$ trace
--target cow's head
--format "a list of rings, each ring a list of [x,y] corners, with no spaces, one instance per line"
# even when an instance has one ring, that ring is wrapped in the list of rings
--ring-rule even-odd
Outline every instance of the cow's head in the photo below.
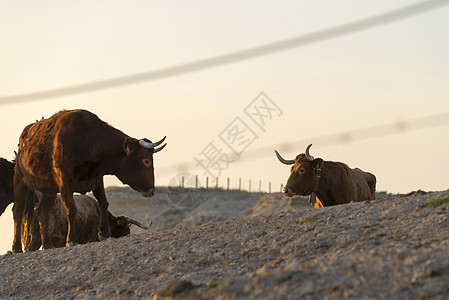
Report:
[[[150,229],[152,223],[151,221],[149,225],[145,225],[140,222],[130,218],[124,215],[116,216],[112,215],[108,210],[109,218],[109,223],[112,237],[117,238],[130,234],[130,229],[131,225],[135,225],[141,228],[146,230]]]
[[[162,150],[167,145],[165,144],[158,148],[155,148],[164,142],[165,137],[156,143],[153,143],[147,139],[138,140],[130,137],[126,137],[123,143],[124,156],[122,158],[117,176],[123,183],[128,185],[135,190],[141,193],[142,196],[147,197],[153,196],[155,187],[153,154],[154,154]]]
[[[279,160],[284,164],[289,165],[293,165],[291,168],[291,173],[285,186],[283,192],[284,196],[291,197],[295,195],[299,195],[303,196],[311,194],[313,190],[316,177],[316,170],[321,168],[322,164],[324,163],[323,159],[319,158],[315,158],[309,154],[309,150],[312,145],[310,144],[306,149],[305,153],[300,154],[293,160],[285,160],[275,149],[275,152]]]
[[[15,164],[6,160],[7,159],[0,158],[0,215],[3,213],[8,205],[13,202],[14,198],[13,183],[14,172],[14,168]]]
[[[111,231],[111,236],[115,238],[118,238],[130,234],[130,225],[131,225],[127,220],[126,216],[122,215],[115,217],[115,221],[113,225],[110,229]]]

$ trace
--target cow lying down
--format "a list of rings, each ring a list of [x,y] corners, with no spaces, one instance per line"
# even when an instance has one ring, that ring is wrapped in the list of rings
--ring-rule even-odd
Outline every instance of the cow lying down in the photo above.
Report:
[[[364,171],[358,168],[353,169],[349,167],[344,163],[340,162],[326,161],[320,158],[315,158],[309,154],[310,145],[306,148],[305,153],[300,154],[294,159],[289,160],[285,159],[275,150],[276,155],[283,164],[292,165],[290,175],[283,191],[285,197],[313,195],[317,195],[315,206],[316,208],[353,202],[375,199],[376,182],[376,178],[373,174]]]
[[[97,201],[89,196],[75,195],[74,198],[78,212],[75,221],[75,228],[79,243],[83,244],[91,242],[99,241],[98,234],[98,230],[100,218]],[[66,244],[68,225],[66,210],[58,194],[49,218],[49,224],[48,228],[52,243],[56,247],[64,247]],[[37,250],[42,246],[40,228],[37,216],[39,197],[35,197],[35,209],[27,209],[26,212],[32,211],[32,215],[25,214],[23,218],[22,227],[22,242],[27,252]],[[151,224],[146,226],[138,222],[123,215],[117,216],[112,215],[108,209],[108,221],[110,228],[112,237],[118,238],[130,234],[130,229],[131,223],[144,229],[148,229]]]

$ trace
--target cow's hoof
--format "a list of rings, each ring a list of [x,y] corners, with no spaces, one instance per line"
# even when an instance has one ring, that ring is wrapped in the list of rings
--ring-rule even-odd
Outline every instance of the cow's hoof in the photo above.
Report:
[[[20,253],[24,252],[22,250],[22,243],[20,242],[21,243],[16,243],[16,240],[15,240],[12,245],[12,249],[11,249],[13,253]]]
[[[68,242],[67,244],[66,242],[66,247],[70,247],[78,245],[77,243],[73,242]]]

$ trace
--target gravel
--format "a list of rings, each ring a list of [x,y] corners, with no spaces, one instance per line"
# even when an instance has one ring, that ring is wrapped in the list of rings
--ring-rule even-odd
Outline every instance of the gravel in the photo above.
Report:
[[[419,192],[400,197],[380,193],[377,200],[316,209],[300,209],[263,215],[243,217],[191,226],[180,225],[169,229],[130,235],[126,237],[72,247],[0,256],[1,298],[18,299],[124,299],[298,299],[449,299],[449,203],[443,201],[434,206],[424,206],[433,199],[449,197],[448,191],[430,193]]]

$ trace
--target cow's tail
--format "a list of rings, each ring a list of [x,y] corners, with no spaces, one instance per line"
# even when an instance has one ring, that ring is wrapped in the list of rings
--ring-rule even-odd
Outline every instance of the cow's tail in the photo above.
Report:
[[[21,239],[24,246],[26,252],[37,250],[40,248],[41,240],[40,230],[37,215],[35,212],[35,205],[38,203],[39,199],[35,191],[28,188],[25,204],[23,209]],[[15,168],[20,168],[20,157],[15,151],[16,157],[15,161],[16,165]]]
[[[39,200],[37,196],[35,191],[29,190],[22,220],[22,242],[24,246],[26,252],[38,250],[41,245],[41,237],[39,223],[34,207]]]

